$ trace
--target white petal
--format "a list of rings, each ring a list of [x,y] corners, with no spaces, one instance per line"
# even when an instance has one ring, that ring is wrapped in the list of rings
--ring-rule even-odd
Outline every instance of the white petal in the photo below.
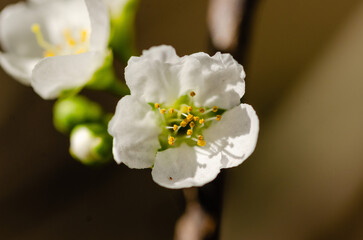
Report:
[[[125,70],[125,76],[126,82],[131,92],[131,94],[138,97],[146,102],[159,103],[163,103],[171,106],[179,96],[179,91],[180,89],[178,77],[181,68],[181,64],[173,64],[162,62],[158,60],[150,60],[150,59],[142,57],[138,59],[131,58]]]
[[[164,187],[171,188],[185,188],[195,186],[201,186],[213,180],[217,176],[220,171],[221,165],[221,153],[210,154],[205,151],[201,151],[202,148],[196,147],[191,147],[183,143],[180,147],[167,149],[167,150],[157,153],[154,167],[152,171],[152,175],[155,182]]]
[[[172,47],[166,46],[159,46],[143,52],[142,57],[132,57],[129,61],[128,65],[125,71],[125,77],[132,94],[138,96],[148,102],[158,102],[170,105],[174,103],[179,97],[193,91],[198,94],[193,98],[197,106],[210,107],[217,106],[224,109],[229,109],[240,104],[240,99],[244,93],[245,85],[244,81],[245,75],[243,67],[234,60],[231,55],[218,53],[212,57],[204,53],[199,53],[179,58]]]
[[[31,58],[21,57],[11,54],[0,53],[0,64],[6,72],[20,82],[25,85],[30,85],[30,83],[32,71],[34,67],[41,59],[35,58]]]
[[[94,73],[103,63],[105,55],[100,52],[86,52],[86,53],[75,55],[58,56],[45,58],[38,63],[34,68],[32,77],[31,84],[35,91],[44,99],[53,99],[59,96],[62,91],[84,86],[92,77]]]
[[[226,112],[222,115],[222,119],[218,122],[214,122],[208,129],[204,130],[203,134],[204,138],[207,143],[206,147],[210,149],[213,152],[222,154],[222,167],[227,168],[234,167],[240,164],[251,155],[255,148],[259,130],[259,121],[255,112],[251,106],[246,104],[241,104]]]
[[[211,58],[208,54],[202,53],[198,53],[188,56],[183,57],[184,67],[181,73],[180,79],[182,88],[181,92],[185,92],[192,89],[197,94],[194,98],[196,105],[210,107],[217,106],[224,109],[230,109],[240,104],[240,99],[243,95],[245,90],[245,81],[244,83],[245,73],[242,66],[236,61],[233,58],[230,54],[222,54],[218,52],[213,56]]]
[[[111,17],[115,17],[113,18],[119,17],[120,13],[121,14],[124,7],[129,0],[102,0],[105,2],[109,9],[111,14]]]
[[[158,124],[156,114],[149,105],[139,100],[135,97],[129,95],[124,97],[118,102],[115,114],[109,124],[108,130],[110,135],[114,137],[113,150],[114,159],[119,163],[124,162],[129,168],[150,168],[154,163],[155,154],[160,147],[158,137],[161,133],[161,129]]]
[[[110,32],[110,21],[107,7],[103,1],[97,0],[85,0],[87,7],[91,24],[91,40],[90,38],[91,46],[91,50],[97,50],[101,51],[107,48]]]
[[[129,64],[135,62],[146,59],[150,61],[158,61],[166,63],[176,63],[180,62],[180,58],[176,53],[175,49],[171,46],[165,45],[161,45],[159,46],[155,46],[150,48],[150,49],[142,51],[142,55],[139,57],[134,57],[130,58],[129,63],[128,61]]]

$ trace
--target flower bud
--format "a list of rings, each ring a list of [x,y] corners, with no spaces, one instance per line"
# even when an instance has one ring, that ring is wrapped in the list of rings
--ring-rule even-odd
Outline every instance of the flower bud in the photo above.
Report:
[[[101,165],[108,162],[112,157],[112,137],[107,133],[107,129],[106,125],[102,124],[83,124],[75,127],[72,131],[70,137],[70,152],[73,157],[78,160],[82,163],[86,165]]]
[[[75,126],[83,123],[92,122],[98,122],[102,121],[103,116],[103,112],[101,107],[97,103],[93,102],[82,96],[74,96],[67,98],[63,99],[59,99],[55,104],[53,110],[53,121],[55,126],[57,130],[63,133],[69,133]]]

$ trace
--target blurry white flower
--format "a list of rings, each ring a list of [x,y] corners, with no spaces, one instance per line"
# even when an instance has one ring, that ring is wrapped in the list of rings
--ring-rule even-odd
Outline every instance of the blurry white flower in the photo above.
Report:
[[[98,0],[33,0],[27,3],[23,2],[7,6],[0,14],[0,41],[4,51],[0,56],[0,63],[5,71],[24,84],[31,85],[38,94],[45,99],[57,98],[63,91],[83,87],[92,77],[95,71],[103,64],[105,57],[108,52],[107,47],[109,36],[109,20],[107,8],[103,2]]]
[[[129,61],[125,74],[126,81],[131,91],[131,95],[123,98],[118,103],[115,114],[109,125],[109,133],[114,137],[113,144],[113,152],[115,160],[119,163],[124,162],[129,168],[152,168],[153,180],[162,186],[170,188],[182,188],[194,186],[200,186],[213,180],[218,174],[221,168],[229,168],[241,164],[253,151],[256,144],[259,127],[259,123],[256,113],[250,105],[240,103],[240,99],[244,93],[244,80],[245,74],[242,66],[235,61],[231,55],[218,53],[211,57],[204,53],[197,53],[179,58],[172,47],[166,46],[159,46],[143,52],[142,57],[132,57]]]

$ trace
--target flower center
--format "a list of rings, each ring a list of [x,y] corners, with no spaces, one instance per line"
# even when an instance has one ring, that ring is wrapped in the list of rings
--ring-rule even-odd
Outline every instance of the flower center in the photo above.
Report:
[[[177,146],[184,142],[191,146],[195,146],[197,145],[202,147],[206,145],[206,142],[202,134],[203,130],[209,127],[213,121],[220,121],[225,110],[220,109],[216,106],[211,108],[205,107],[195,107],[192,99],[196,94],[193,90],[189,95],[185,95],[181,97],[175,102],[173,106],[165,106],[159,103],[151,104],[154,110],[159,112],[160,118],[160,122],[163,127],[163,131],[158,138],[161,145],[161,151],[173,146]]]
[[[79,31],[79,35],[76,39],[68,28],[63,31],[64,43],[55,45],[50,43],[45,40],[41,31],[39,24],[33,24],[31,28],[32,31],[35,35],[39,46],[44,49],[43,56],[46,57],[50,57],[60,55],[70,55],[83,53],[89,51],[89,35],[87,30],[83,29]]]

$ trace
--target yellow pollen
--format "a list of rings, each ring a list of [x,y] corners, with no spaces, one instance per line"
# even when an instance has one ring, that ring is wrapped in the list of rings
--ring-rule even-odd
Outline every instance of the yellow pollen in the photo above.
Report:
[[[169,146],[170,145],[174,145],[175,139],[174,137],[170,136],[168,139]]]
[[[217,121],[220,121],[222,117],[221,115],[217,115],[216,118]]]
[[[87,49],[83,47],[81,48],[79,48],[75,53],[75,54],[79,54],[87,52]]]
[[[168,114],[173,114],[175,112],[174,108],[170,108],[168,112],[170,113]]]
[[[204,113],[205,112],[204,108],[200,108],[199,111],[200,113]]]
[[[190,106],[188,108],[188,112],[191,112],[193,108]]]
[[[191,93],[190,91],[190,96],[193,97],[197,94],[193,91]]]
[[[198,138],[198,140],[204,140],[204,137],[201,135],[199,135]]]
[[[196,122],[200,119],[198,118],[200,117],[196,116],[192,119]]]
[[[218,111],[218,107],[216,106],[215,105],[212,109],[213,112],[217,112]]]
[[[200,119],[199,122],[199,124],[202,124],[206,121],[204,119]]]
[[[50,57],[55,56],[55,53],[53,51],[49,50],[48,50],[44,52],[43,56],[46,57]]]
[[[198,146],[205,146],[206,144],[207,143],[203,140],[198,140],[197,143]]]
[[[187,129],[187,135],[189,135],[189,136],[193,134],[193,132],[190,128],[188,131]]]
[[[188,123],[184,120],[180,123],[181,128],[182,127],[186,127]]]
[[[70,46],[75,46],[76,44],[76,42],[72,36],[72,35],[69,29],[66,29],[64,32],[64,36],[67,42]]]
[[[193,118],[194,116],[191,114],[190,114],[186,117],[187,121],[189,121],[190,122]]]
[[[164,109],[160,109],[160,113],[163,114],[167,113],[166,112],[166,109],[162,108]]]
[[[160,108],[160,104],[156,103],[155,102],[155,106],[154,104],[155,108]]]
[[[81,33],[81,41],[82,43],[86,42],[87,38],[87,30],[82,30]]]
[[[194,128],[195,124],[194,122],[190,122],[189,126],[192,128]]]
[[[173,128],[174,131],[177,131],[178,129],[178,125],[174,125]]]

